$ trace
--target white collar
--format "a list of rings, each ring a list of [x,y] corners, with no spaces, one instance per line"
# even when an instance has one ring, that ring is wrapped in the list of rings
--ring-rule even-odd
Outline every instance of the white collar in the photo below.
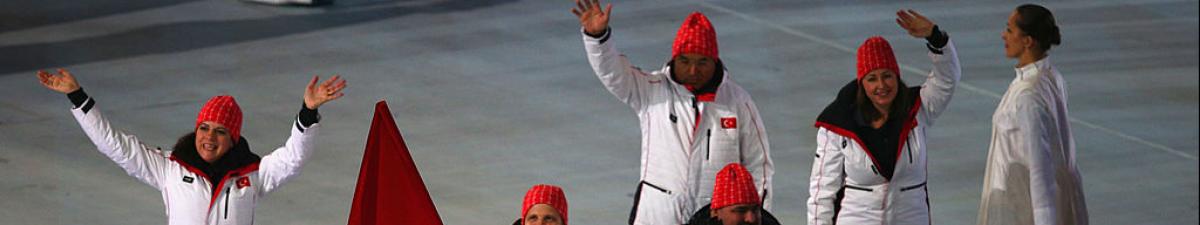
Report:
[[[1023,80],[1035,77],[1041,73],[1039,72],[1049,68],[1050,64],[1049,56],[1047,56],[1042,59],[1026,65],[1021,67],[1015,68],[1017,79]]]

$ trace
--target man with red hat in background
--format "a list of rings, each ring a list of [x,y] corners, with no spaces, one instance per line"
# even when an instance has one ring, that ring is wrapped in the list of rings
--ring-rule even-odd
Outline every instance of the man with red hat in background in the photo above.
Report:
[[[669,61],[659,70],[643,71],[633,65],[617,49],[610,39],[614,32],[608,26],[611,4],[604,9],[598,0],[576,0],[577,6],[572,11],[580,19],[587,56],[594,71],[606,88],[621,101],[631,106],[636,112],[639,118],[642,137],[640,177],[630,218],[630,224],[682,224],[698,208],[711,201],[712,183],[717,170],[729,163],[739,163],[745,166],[754,177],[754,183],[766,209],[771,207],[773,165],[769,153],[769,142],[756,106],[749,94],[734,82],[719,56],[715,30],[703,14],[696,12],[687,17],[678,31]]]
[[[545,184],[538,184],[533,186],[527,191],[522,204],[522,210],[519,218],[512,225],[568,225],[568,207],[566,198],[562,188],[553,185]]]
[[[713,191],[713,196],[711,204],[698,210],[689,221],[687,225],[756,225],[760,224],[773,225],[781,224],[773,215],[762,208],[762,204],[753,182],[753,176],[739,163],[730,163],[717,173]]]
[[[300,173],[300,168],[311,153],[319,125],[318,106],[339,98],[347,84],[338,75],[318,85],[319,77],[314,77],[306,88],[301,109],[290,128],[290,136],[282,146],[262,158],[250,151],[247,139],[241,136],[242,111],[232,96],[213,96],[200,110],[193,130],[179,139],[172,151],[164,151],[160,148],[145,144],[138,138],[112,127],[97,107],[97,101],[84,92],[70,72],[59,68],[57,75],[40,70],[37,75],[41,84],[51,90],[66,94],[74,106],[71,111],[87,135],[100,152],[116,163],[130,175],[160,191],[164,201],[169,224],[252,224],[254,209],[261,198]]]

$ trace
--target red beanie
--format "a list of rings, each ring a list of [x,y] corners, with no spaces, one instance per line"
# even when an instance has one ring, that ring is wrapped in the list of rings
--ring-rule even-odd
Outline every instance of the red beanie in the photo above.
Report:
[[[562,220],[564,225],[567,225],[568,217],[568,205],[563,190],[557,186],[545,184],[538,184],[531,187],[527,192],[524,198],[521,213],[518,217],[522,219],[527,215],[529,209],[536,204],[546,204],[555,209],[561,214]]]
[[[672,59],[682,54],[691,53],[703,55],[715,59],[719,59],[718,48],[715,31],[711,23],[704,15],[699,12],[692,12],[684,21],[677,33],[672,50]]]
[[[223,95],[213,97],[202,107],[196,120],[196,129],[203,121],[209,121],[221,124],[229,130],[230,135],[236,144],[240,137],[240,129],[242,122],[242,113],[238,105],[232,96]]]
[[[762,204],[754,184],[753,178],[747,170],[739,163],[730,163],[717,173],[714,185],[711,209],[720,209],[727,206],[741,204]]]
[[[857,79],[860,80],[869,72],[880,68],[892,70],[899,79],[900,71],[895,56],[889,43],[883,38],[879,36],[874,36],[867,39],[859,48],[857,52]]]

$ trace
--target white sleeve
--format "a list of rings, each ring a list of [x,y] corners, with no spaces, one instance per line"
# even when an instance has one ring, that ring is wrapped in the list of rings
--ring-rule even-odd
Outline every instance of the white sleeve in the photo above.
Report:
[[[807,201],[807,208],[808,224],[817,225],[823,225],[834,224],[833,220],[835,216],[834,206],[837,193],[843,188],[844,175],[844,157],[839,146],[846,144],[852,144],[846,139],[825,128],[818,128],[814,161],[810,176],[809,189],[810,196]]]
[[[588,59],[595,73],[607,89],[611,93],[621,101],[629,105],[636,110],[642,109],[652,86],[648,83],[652,75],[644,72],[630,63],[627,58],[616,49],[609,39],[612,34],[612,29],[607,30],[601,38],[592,38],[581,30]]]
[[[291,126],[291,134],[283,146],[278,148],[269,154],[263,157],[259,166],[259,172],[263,189],[259,193],[264,195],[272,191],[288,181],[292,178],[300,174],[302,166],[311,154],[311,150],[315,143],[314,139],[319,129],[319,123],[315,123],[308,127],[304,127],[297,118]]]
[[[1025,151],[1026,161],[1029,170],[1030,200],[1034,217],[1034,224],[1056,224],[1058,220],[1057,205],[1058,187],[1055,181],[1056,171],[1052,154],[1052,149],[1047,124],[1053,124],[1049,111],[1032,97],[1026,97],[1027,101],[1019,103],[1015,110],[1016,116],[1010,122],[1014,123],[1016,129],[1011,129],[1007,135],[1011,135],[1011,140],[1015,142],[1012,146],[1021,151]]]
[[[953,95],[956,85],[960,78],[961,74],[961,69],[955,48],[952,40],[948,40],[946,45],[939,49],[943,54],[937,54],[932,52],[928,53],[933,63],[933,68],[921,88],[920,93],[922,103],[921,108],[927,118],[921,121],[931,126],[934,120],[946,109]]]
[[[744,121],[737,121],[739,128],[747,128],[745,129],[738,129],[740,137],[739,150],[744,158],[740,159],[742,164],[750,173],[754,179],[755,186],[759,188],[759,195],[763,202],[763,208],[769,211],[772,206],[772,198],[775,193],[772,189],[773,183],[774,166],[769,153],[769,141],[756,106],[753,101],[746,101],[739,111],[744,114],[738,116]]]
[[[72,113],[88,137],[101,153],[120,166],[126,173],[155,188],[161,190],[163,177],[166,170],[172,163],[163,153],[160,148],[146,145],[136,137],[114,129],[110,124],[96,108],[94,99],[88,98],[80,107],[72,109]]]

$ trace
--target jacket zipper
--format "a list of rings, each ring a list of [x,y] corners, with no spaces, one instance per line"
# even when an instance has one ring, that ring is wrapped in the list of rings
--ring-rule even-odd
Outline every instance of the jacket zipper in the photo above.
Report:
[[[706,140],[706,160],[710,160],[709,159],[711,155],[711,129],[707,129]]]
[[[909,137],[910,140],[906,142],[906,146],[907,146],[909,151],[908,152],[907,150],[908,154],[909,163],[912,164],[913,162],[912,153],[913,155],[913,149],[911,146],[911,139],[913,138]]]
[[[226,190],[224,215],[224,219],[228,219],[229,204],[229,200],[230,190],[227,186]]]
[[[698,106],[698,101],[696,97],[693,97],[692,100],[692,107],[694,111],[694,118],[695,118],[697,122],[696,123],[698,124],[700,116],[700,112]]]

